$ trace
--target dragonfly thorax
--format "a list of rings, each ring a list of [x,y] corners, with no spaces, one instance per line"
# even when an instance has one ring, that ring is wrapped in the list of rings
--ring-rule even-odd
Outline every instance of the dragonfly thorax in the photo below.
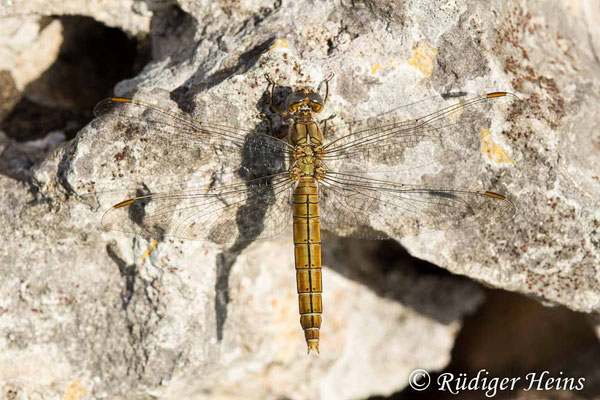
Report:
[[[323,150],[321,145],[315,145],[308,144],[304,145],[296,145],[292,154],[294,162],[290,172],[291,179],[296,180],[306,176],[315,178],[315,179],[320,180],[324,179],[325,175],[322,158],[323,158]]]
[[[295,146],[292,155],[294,161],[290,173],[292,179],[296,180],[304,176],[313,177],[318,180],[324,179],[325,173],[322,158],[323,160],[324,151],[322,146],[323,136],[316,122],[312,121],[296,121],[291,128],[290,143]]]

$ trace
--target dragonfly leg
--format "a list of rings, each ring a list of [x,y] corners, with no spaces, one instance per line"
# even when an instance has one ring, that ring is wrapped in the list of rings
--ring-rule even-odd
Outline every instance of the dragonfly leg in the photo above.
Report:
[[[333,114],[321,121],[323,124],[322,132],[325,133],[327,129],[327,122],[330,120],[334,119],[336,116],[336,114]]]
[[[259,118],[267,122],[268,124],[268,133],[270,136],[274,136],[273,122],[271,116],[265,113],[260,113],[259,116]]]
[[[329,82],[334,76],[334,74],[332,73],[321,83],[325,83],[325,89],[326,87],[325,95],[323,101],[323,105],[325,105],[327,101],[329,93]]]
[[[282,129],[280,134],[276,134],[273,125],[273,120],[272,116],[266,113],[259,113],[259,118],[267,122],[268,126],[268,133],[269,135],[277,138],[278,139],[282,139],[286,138],[288,134],[287,129]]]
[[[280,115],[285,118],[289,118],[291,117],[289,113],[285,110],[274,104],[273,99],[274,90],[276,86],[276,84],[274,80],[267,74],[265,74],[265,78],[266,78],[269,84],[268,88],[267,89],[269,92],[269,105],[271,109]]]

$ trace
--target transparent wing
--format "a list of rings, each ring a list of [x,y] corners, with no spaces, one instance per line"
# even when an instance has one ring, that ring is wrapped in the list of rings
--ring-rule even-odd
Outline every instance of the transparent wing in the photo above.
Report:
[[[97,117],[103,118],[106,124],[115,124],[113,131],[117,133],[116,137],[112,136],[107,139],[114,142],[123,141],[123,152],[114,157],[126,158],[130,152],[135,152],[135,158],[138,163],[151,159],[162,165],[190,171],[212,159],[218,159],[223,169],[234,169],[244,162],[252,164],[256,168],[272,165],[274,160],[282,160],[288,157],[292,147],[285,141],[255,131],[198,121],[179,110],[156,105],[142,100],[125,98],[106,98],[95,106],[94,113]]]
[[[168,191],[144,194],[139,192],[135,196],[116,204],[102,216],[102,226],[106,229],[138,234],[145,237],[159,239],[167,237],[196,240],[208,240],[218,243],[230,243],[240,240],[254,240],[273,236],[283,230],[292,219],[291,206],[291,195],[294,186],[287,172],[228,185],[205,186],[200,188],[188,187],[183,183],[179,183],[180,190],[176,190],[175,185],[171,185]]]
[[[470,191],[436,187],[409,185],[372,179],[357,175],[331,172],[320,183],[321,227],[338,235],[374,239],[383,239],[391,236],[395,238],[416,235],[425,231],[455,229],[485,225],[513,216],[515,210],[514,205],[503,195],[485,191]],[[373,227],[380,227],[383,231],[375,231]]]
[[[425,166],[442,161],[455,160],[471,155],[479,149],[481,139],[490,134],[490,124],[493,117],[502,116],[504,120],[523,103],[514,95],[506,92],[494,92],[466,100],[454,98],[439,98],[435,101],[417,102],[399,110],[410,116],[419,110],[421,117],[394,121],[385,115],[360,122],[333,127],[325,131],[325,154],[324,161],[329,168],[339,172],[351,172],[355,173],[385,171],[400,171]],[[440,109],[432,110],[441,105],[446,105]]]

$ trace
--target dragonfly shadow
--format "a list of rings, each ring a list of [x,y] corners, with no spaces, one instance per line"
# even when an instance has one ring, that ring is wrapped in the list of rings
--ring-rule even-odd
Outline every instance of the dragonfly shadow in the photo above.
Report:
[[[240,177],[247,181],[247,202],[237,210],[236,221],[238,235],[234,243],[216,257],[217,271],[215,290],[216,331],[218,340],[223,340],[223,328],[227,318],[227,307],[230,301],[229,288],[229,280],[232,267],[236,260],[243,250],[256,240],[264,229],[264,220],[267,213],[276,200],[276,193],[268,177],[276,173],[285,171],[285,155],[283,151],[278,157],[266,159],[266,154],[262,154],[256,141],[254,137],[252,140],[247,140],[242,149],[242,161],[237,172]],[[254,127],[253,132],[267,132],[277,137],[285,127],[279,123],[275,124],[265,119]],[[268,96],[266,92],[256,105],[258,110],[264,110],[267,105]]]
[[[108,255],[117,266],[120,274],[124,281],[123,289],[121,295],[122,309],[127,310],[135,291],[135,286],[137,266],[134,264],[128,264],[122,257],[117,247],[113,242],[105,247]]]
[[[126,325],[129,336],[135,341],[140,343],[149,339],[161,314],[159,310],[161,306],[158,300],[153,300],[146,295],[150,286],[152,286],[152,282],[145,279],[140,275],[139,265],[132,263],[128,263],[122,255],[116,242],[111,242],[106,247],[106,251],[108,255],[118,268],[123,283],[120,295],[122,308],[125,313]],[[136,354],[141,363],[143,354]],[[140,314],[142,311],[144,315]]]
[[[276,39],[271,37],[247,50],[238,56],[238,60],[235,65],[229,66],[221,69],[207,76],[206,71],[200,70],[186,81],[185,83],[171,93],[171,99],[177,102],[181,109],[187,112],[191,111],[188,105],[194,104],[189,99],[193,94],[190,88],[194,87],[194,94],[200,86],[204,92],[220,84],[227,79],[235,75],[240,75],[244,74],[254,66],[258,60],[269,48]]]

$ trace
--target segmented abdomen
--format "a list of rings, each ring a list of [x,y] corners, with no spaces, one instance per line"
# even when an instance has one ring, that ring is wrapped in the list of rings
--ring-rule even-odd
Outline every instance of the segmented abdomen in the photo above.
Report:
[[[321,267],[321,246],[319,212],[318,205],[318,191],[315,179],[311,177],[301,177],[294,192],[293,223],[295,254],[295,261],[299,299],[300,321],[305,334],[309,354],[312,349],[319,351],[319,331],[322,319],[322,301],[321,294],[322,290]]]

